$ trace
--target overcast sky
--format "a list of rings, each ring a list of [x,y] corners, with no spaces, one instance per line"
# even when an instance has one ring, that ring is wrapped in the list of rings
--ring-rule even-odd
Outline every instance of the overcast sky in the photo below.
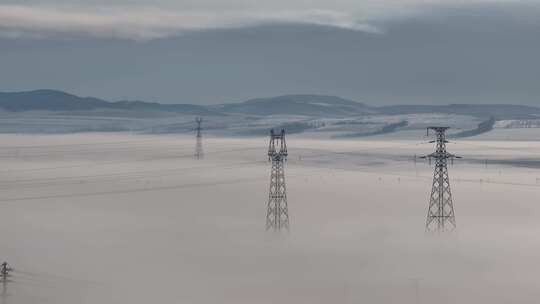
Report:
[[[355,30],[378,31],[370,22],[399,18],[410,18],[442,6],[464,7],[478,4],[491,5],[503,3],[533,3],[533,1],[443,0],[300,0],[249,1],[243,0],[111,0],[6,0],[0,6],[0,32],[6,37],[22,37],[26,36],[43,37],[71,34],[144,40],[170,36],[193,30],[208,30],[224,28],[235,28],[272,23],[295,23],[325,25]]]
[[[536,104],[540,99],[538,55],[540,51],[540,10],[537,1],[504,1],[388,0],[382,1],[316,0],[312,1],[286,0],[263,1],[219,0],[174,1],[170,0],[28,0],[24,1],[4,0],[0,6],[0,90],[5,91],[50,88],[110,99],[140,99],[163,102],[216,103],[235,101],[257,97],[296,93],[314,93],[338,95],[373,104],[434,103],[511,103]]]

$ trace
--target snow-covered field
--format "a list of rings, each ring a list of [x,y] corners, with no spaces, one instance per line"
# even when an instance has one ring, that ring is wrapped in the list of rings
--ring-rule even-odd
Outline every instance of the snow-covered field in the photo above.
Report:
[[[355,138],[377,134],[386,126],[402,122],[406,125],[395,130],[400,132],[419,131],[423,133],[426,127],[434,125],[446,125],[454,128],[452,132],[475,129],[482,120],[471,116],[432,113],[430,114],[391,115],[370,115],[334,118],[317,117],[296,115],[244,115],[240,114],[222,115],[215,115],[203,117],[203,127],[206,133],[222,137],[247,136],[262,136],[267,135],[269,129],[274,128],[280,129],[285,128],[290,133],[302,133],[304,137],[323,139],[338,138]],[[0,133],[10,134],[14,133],[25,134],[61,134],[95,132],[129,132],[143,134],[192,134],[195,127],[195,116],[163,112],[153,112],[147,113],[112,111],[95,111],[75,112],[40,112],[36,111],[22,112],[0,112]],[[382,132],[392,136],[392,131]],[[416,136],[405,138],[414,139]],[[402,137],[401,133],[397,137]]]
[[[535,303],[538,299],[540,263],[540,169],[527,165],[540,159],[540,142],[502,140],[498,138],[460,140],[448,145],[449,151],[465,158],[450,168],[458,228],[457,233],[441,236],[425,235],[424,225],[433,169],[422,161],[414,162],[414,156],[430,153],[433,147],[423,135],[413,140],[378,137],[361,140],[320,140],[297,136],[288,136],[289,156],[286,169],[291,227],[290,234],[276,235],[264,231],[269,174],[266,138],[204,138],[205,159],[193,159],[195,140],[191,136],[109,134],[37,135],[0,134],[0,185],[2,192],[0,199],[0,258],[9,262],[15,270],[0,294],[0,303],[251,303],[433,303],[502,303]]]

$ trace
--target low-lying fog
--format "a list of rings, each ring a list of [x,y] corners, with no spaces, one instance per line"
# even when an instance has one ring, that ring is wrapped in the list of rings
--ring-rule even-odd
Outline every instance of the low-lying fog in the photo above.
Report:
[[[278,235],[264,231],[269,178],[266,138],[238,139],[204,138],[205,159],[194,160],[195,139],[191,137],[108,134],[74,135],[1,135],[0,164],[0,259],[7,261],[15,270],[0,294],[1,303],[49,303],[62,304],[85,303],[292,303],[536,303],[539,295],[540,251],[540,170],[533,166],[540,150],[540,143],[460,140],[448,145],[449,151],[465,158],[450,168],[458,230],[454,234],[435,236],[426,234],[424,228],[433,168],[413,156],[431,153],[433,146],[426,137],[415,140],[316,140],[288,137],[289,157],[286,168],[291,232]]]

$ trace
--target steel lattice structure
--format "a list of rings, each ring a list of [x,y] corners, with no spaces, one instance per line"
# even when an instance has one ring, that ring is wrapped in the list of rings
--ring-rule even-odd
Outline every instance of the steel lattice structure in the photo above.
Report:
[[[459,157],[449,153],[446,150],[446,131],[449,127],[428,127],[428,136],[431,129],[436,132],[436,140],[430,143],[436,143],[436,148],[435,152],[421,158],[427,158],[430,160],[435,159],[435,164],[433,184],[430,199],[426,223],[426,230],[438,232],[451,231],[456,228],[456,223],[449,175],[448,172],[448,161]]]
[[[269,192],[269,198],[267,208],[266,225],[266,229],[276,231],[285,230],[289,231],[289,219],[287,201],[286,187],[284,169],[284,163],[288,155],[285,138],[285,130],[281,130],[279,134],[274,133],[274,129],[270,131],[270,140],[268,152],[269,161],[271,161],[271,172]]]
[[[10,271],[11,273],[13,270],[8,264],[7,262],[3,262],[0,266],[0,279],[5,283],[10,275]]]
[[[201,126],[202,122],[202,118],[201,117],[197,117],[196,120],[197,125],[196,132],[196,141],[195,156],[197,159],[201,159],[205,156],[204,155],[202,144],[202,130]]]

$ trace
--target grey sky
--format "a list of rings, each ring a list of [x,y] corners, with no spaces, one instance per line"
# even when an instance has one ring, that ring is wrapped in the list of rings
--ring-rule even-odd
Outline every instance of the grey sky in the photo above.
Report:
[[[332,26],[355,30],[378,31],[370,22],[413,16],[434,8],[447,5],[458,6],[467,6],[473,4],[494,4],[510,2],[537,2],[533,0],[519,1],[469,0],[465,1],[435,0],[387,0],[383,1],[369,0],[358,1],[344,0],[314,0],[310,1],[290,0],[258,1],[232,0],[225,1],[215,0],[180,1],[164,0],[113,0],[109,1],[97,0],[74,1],[58,0],[43,0],[9,1],[0,4],[0,35],[11,37],[46,37],[70,34],[142,40],[147,40],[171,36],[188,31],[227,28],[235,28],[273,23],[297,23]]]
[[[540,65],[537,55],[540,51],[540,11],[536,1],[440,1],[310,1],[309,7],[302,1],[188,1],[51,1],[31,1],[3,1],[0,5],[0,90],[7,91],[46,88],[61,89],[83,95],[91,95],[108,99],[141,99],[164,102],[217,103],[257,97],[293,93],[315,93],[339,95],[374,104],[433,103],[512,103],[535,104],[540,100],[540,89],[537,84],[540,76]]]

